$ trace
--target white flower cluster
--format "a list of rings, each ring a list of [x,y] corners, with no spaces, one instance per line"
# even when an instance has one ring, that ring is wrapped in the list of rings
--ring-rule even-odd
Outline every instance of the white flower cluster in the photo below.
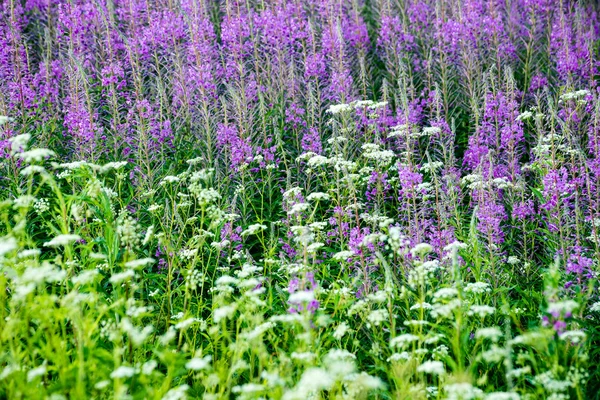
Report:
[[[242,230],[241,236],[244,237],[248,236],[255,235],[258,233],[267,229],[267,226],[262,224],[254,224],[247,227],[243,232]]]

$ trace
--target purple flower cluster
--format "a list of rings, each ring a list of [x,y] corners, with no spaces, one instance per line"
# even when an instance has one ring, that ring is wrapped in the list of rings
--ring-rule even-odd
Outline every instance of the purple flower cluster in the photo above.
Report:
[[[229,184],[222,194],[243,217],[222,227],[221,239],[239,250],[242,242],[240,221],[260,214],[260,220],[281,220],[284,233],[275,242],[282,260],[293,262],[309,260],[307,249],[298,245],[291,228],[306,221],[326,223],[316,235],[326,249],[309,255],[317,265],[338,251],[352,251],[346,271],[364,277],[360,291],[372,290],[371,275],[377,270],[375,252],[386,250],[374,237],[387,234],[390,226],[400,229],[410,247],[426,241],[440,257],[449,243],[469,237],[478,240],[491,263],[514,254],[531,258],[560,256],[571,282],[581,283],[593,276],[600,250],[600,117],[597,52],[600,35],[599,7],[591,2],[538,0],[490,1],[409,0],[400,2],[313,0],[308,1],[214,2],[206,0],[149,1],[143,0],[30,0],[0,3],[0,114],[14,118],[14,123],[0,126],[0,151],[8,155],[11,135],[30,133],[42,146],[56,146],[65,160],[130,161],[131,183],[153,185],[152,175],[201,154],[204,168],[212,168]],[[262,209],[239,205],[242,189],[270,188],[259,196]],[[311,192],[326,192],[328,201],[310,202]],[[283,201],[280,194],[295,186],[303,191]],[[394,263],[410,265],[409,254],[394,254]],[[340,115],[329,107],[343,103]],[[311,164],[306,154],[321,157]],[[293,290],[312,290],[308,283]],[[543,244],[533,236],[544,234]]]

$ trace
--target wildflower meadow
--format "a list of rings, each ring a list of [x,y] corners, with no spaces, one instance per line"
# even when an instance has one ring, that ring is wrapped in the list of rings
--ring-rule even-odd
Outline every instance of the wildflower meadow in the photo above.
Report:
[[[555,400],[600,398],[600,67],[600,5],[597,1],[553,0],[0,0],[0,399],[276,399]]]

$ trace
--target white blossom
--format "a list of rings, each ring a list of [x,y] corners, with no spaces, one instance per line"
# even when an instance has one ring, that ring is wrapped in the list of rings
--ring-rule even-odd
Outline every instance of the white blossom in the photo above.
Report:
[[[186,363],[185,367],[190,370],[198,371],[208,369],[212,360],[212,356],[206,356],[202,358],[193,358]]]
[[[55,247],[66,246],[74,242],[81,240],[81,236],[74,234],[62,234],[57,236],[48,242],[44,243],[45,248],[46,247]]]
[[[422,372],[427,374],[438,375],[443,375],[445,372],[444,364],[442,362],[438,361],[426,361],[417,367],[417,372]]]

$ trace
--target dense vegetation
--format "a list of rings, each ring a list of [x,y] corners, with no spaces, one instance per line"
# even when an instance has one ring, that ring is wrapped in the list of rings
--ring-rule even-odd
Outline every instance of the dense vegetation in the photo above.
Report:
[[[0,10],[0,398],[21,399],[232,399],[592,399],[600,389],[600,301],[597,282],[600,256],[600,94],[598,83],[600,19],[596,2],[552,0],[4,0]]]

